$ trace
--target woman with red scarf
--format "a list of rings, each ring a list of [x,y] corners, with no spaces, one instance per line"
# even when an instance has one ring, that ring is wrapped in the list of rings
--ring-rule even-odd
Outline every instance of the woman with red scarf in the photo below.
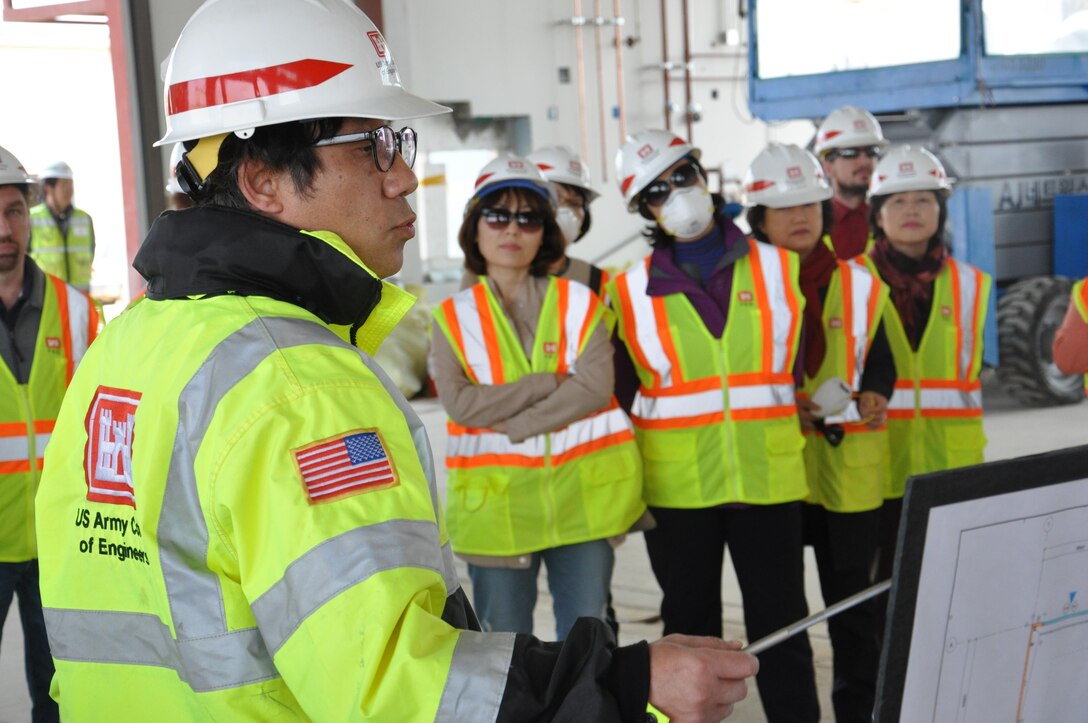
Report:
[[[880,509],[890,470],[886,418],[887,405],[895,383],[895,366],[881,320],[888,294],[885,286],[859,260],[838,260],[825,239],[833,218],[831,204],[832,191],[816,158],[796,145],[771,144],[755,158],[745,180],[749,225],[755,239],[794,252],[801,258],[799,283],[805,302],[801,356],[805,376],[796,396],[799,416],[807,438],[805,461],[810,493],[804,513],[804,540],[814,548],[824,600],[829,605],[869,587],[879,538]],[[837,722],[872,720],[879,647],[876,608],[870,603],[856,606],[828,620],[833,651],[833,705]]]
[[[942,236],[952,184],[939,160],[926,149],[905,145],[891,149],[877,165],[870,187],[870,222],[875,242],[867,261],[889,287],[891,298],[884,319],[899,378],[889,405],[889,431],[892,454],[891,485],[886,491],[878,579],[891,574],[901,504],[907,477],[982,462],[986,442],[982,424],[981,371],[983,330],[991,286],[991,276],[965,262],[950,258]]]

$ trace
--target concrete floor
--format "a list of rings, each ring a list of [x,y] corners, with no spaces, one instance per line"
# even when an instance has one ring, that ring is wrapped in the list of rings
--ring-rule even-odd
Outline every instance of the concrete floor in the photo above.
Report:
[[[1023,409],[1007,398],[992,383],[984,386],[985,426],[988,439],[987,460],[1004,459],[1088,443],[1088,404],[1048,409]],[[621,625],[621,644],[660,637],[661,625],[655,621],[660,601],[660,591],[650,570],[642,537],[635,535],[619,548],[613,583],[614,602]],[[0,723],[22,723],[31,717],[22,664],[22,637],[16,611],[7,617],[3,630],[3,644],[0,653]],[[815,659],[824,722],[833,720],[830,703],[831,654],[825,625],[818,625],[809,632]],[[726,637],[744,639],[740,598],[727,558],[727,569],[723,578],[724,625]],[[431,399],[417,401],[414,405],[428,426],[437,459],[441,460],[445,450],[444,415],[437,401]],[[765,719],[753,684],[747,699],[739,705],[730,720],[740,723],[754,723]],[[555,631],[547,588],[542,586],[535,617],[537,635],[547,638]],[[806,586],[810,611],[823,609],[814,562],[810,554],[806,560]],[[445,479],[443,474],[440,482],[443,492]],[[468,581],[462,568],[462,580]]]

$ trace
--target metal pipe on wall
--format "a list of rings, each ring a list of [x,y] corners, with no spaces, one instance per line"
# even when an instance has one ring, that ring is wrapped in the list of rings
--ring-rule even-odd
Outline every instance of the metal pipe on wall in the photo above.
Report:
[[[668,49],[667,14],[667,0],[660,0],[662,41],[663,94],[664,96],[664,112],[665,130],[671,130],[670,95],[670,83]]]
[[[682,0],[683,49],[685,82],[684,86],[685,96],[685,104],[684,109],[686,122],[688,143],[694,143],[693,134],[692,94],[691,77],[691,64],[692,60],[690,47],[689,30],[689,0]]]
[[[623,65],[623,46],[621,29],[624,23],[621,13],[621,0],[613,0],[613,20],[615,35],[615,60],[617,80],[617,104],[619,127],[620,146],[625,142],[627,136],[625,114],[625,91]]]
[[[585,20],[582,14],[581,0],[574,0],[574,16],[573,21],[575,33],[579,116],[581,139],[581,157],[588,160],[589,147],[588,142],[588,127],[584,53],[583,38],[582,31]]]
[[[605,103],[604,88],[604,76],[602,52],[602,27],[603,21],[601,0],[594,0],[595,50],[596,63],[599,127],[599,140],[601,168],[601,182],[608,180],[606,137],[606,119],[607,115]]]

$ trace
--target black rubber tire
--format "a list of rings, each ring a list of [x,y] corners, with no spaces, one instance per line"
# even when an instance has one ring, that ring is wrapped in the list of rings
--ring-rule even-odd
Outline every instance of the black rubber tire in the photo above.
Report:
[[[1067,310],[1073,281],[1064,277],[1040,276],[1021,280],[1009,287],[998,303],[998,328],[1000,359],[997,375],[1003,389],[1009,396],[1024,405],[1036,407],[1078,403],[1085,398],[1083,376],[1067,375],[1058,370],[1052,360],[1052,346],[1054,335]]]

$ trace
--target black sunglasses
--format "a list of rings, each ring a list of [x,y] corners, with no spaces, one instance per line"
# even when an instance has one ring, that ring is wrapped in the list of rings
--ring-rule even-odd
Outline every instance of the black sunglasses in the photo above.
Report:
[[[379,171],[386,172],[390,170],[395,160],[396,154],[400,153],[408,167],[412,169],[416,157],[417,143],[417,135],[413,128],[406,127],[397,132],[388,126],[382,126],[372,131],[344,134],[317,141],[314,146],[326,146],[365,141],[371,141],[371,150],[374,162]]]
[[[881,149],[876,146],[868,146],[870,147],[850,148],[845,148],[832,150],[828,155],[829,160],[833,160],[836,158],[841,158],[849,160],[855,159],[863,154],[872,159],[879,159],[881,155]]]
[[[673,170],[671,174],[665,179],[657,180],[646,187],[640,194],[642,201],[651,206],[660,206],[666,202],[674,188],[687,188],[695,185],[700,177],[700,172],[694,164],[688,163]]]
[[[500,207],[484,208],[481,214],[482,219],[495,231],[506,229],[512,220],[516,220],[519,229],[526,232],[535,232],[541,230],[544,225],[544,217],[539,213],[534,211],[520,212],[514,212]]]

